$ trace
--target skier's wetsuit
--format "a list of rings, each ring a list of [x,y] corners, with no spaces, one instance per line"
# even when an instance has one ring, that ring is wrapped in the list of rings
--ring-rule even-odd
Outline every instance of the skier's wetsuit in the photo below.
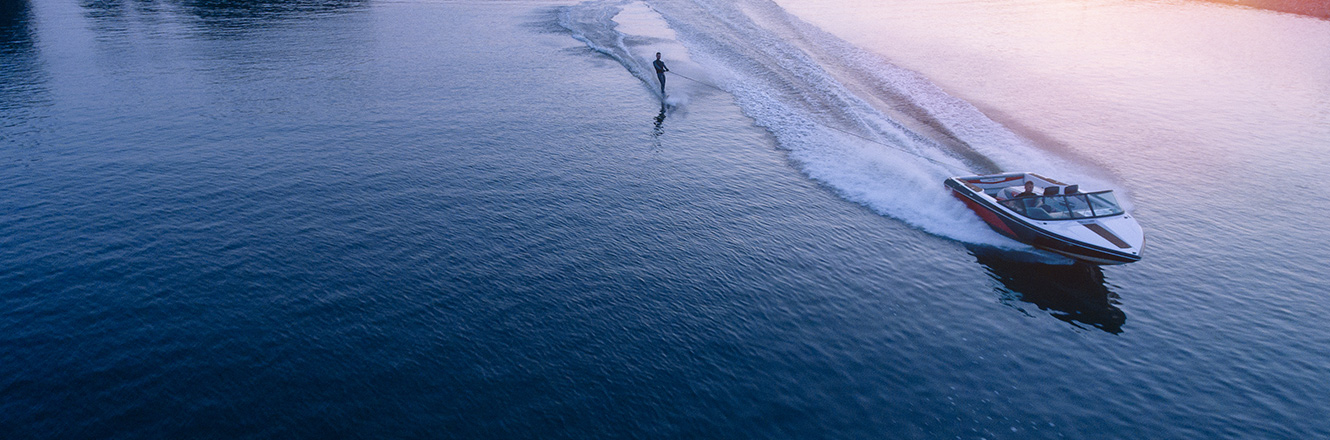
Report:
[[[662,96],[665,94],[665,86],[666,80],[664,72],[670,71],[661,60],[657,58],[653,63],[658,79],[660,83]]]

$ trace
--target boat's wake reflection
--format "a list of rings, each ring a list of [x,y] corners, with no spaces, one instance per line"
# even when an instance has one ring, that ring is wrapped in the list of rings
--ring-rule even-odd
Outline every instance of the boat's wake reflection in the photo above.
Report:
[[[1113,334],[1121,333],[1126,319],[1125,313],[1117,307],[1119,297],[1107,287],[1101,267],[1079,262],[1072,264],[1049,264],[1011,257],[1001,250],[977,246],[970,246],[971,253],[997,283],[994,289],[1004,303],[1024,312],[1021,302],[1032,304],[1056,318],[1076,326],[1088,325]]]

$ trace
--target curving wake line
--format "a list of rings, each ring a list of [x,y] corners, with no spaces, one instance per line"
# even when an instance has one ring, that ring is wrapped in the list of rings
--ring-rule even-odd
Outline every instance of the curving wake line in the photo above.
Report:
[[[641,16],[643,12],[650,12],[641,2],[622,1],[596,1],[570,7],[560,8],[558,19],[560,25],[571,32],[573,37],[585,43],[588,47],[617,61],[627,69],[630,74],[639,79],[648,90],[669,106],[676,106],[687,102],[687,93],[672,93],[668,96],[661,94],[652,63],[653,59],[650,53],[637,50],[627,41],[628,36],[619,30],[621,25],[616,19],[624,20],[625,13]],[[659,45],[665,38],[634,35],[635,39]],[[638,11],[625,11],[626,8],[640,9]]]
[[[686,48],[689,63],[706,76],[697,80],[731,93],[744,113],[772,133],[803,173],[834,188],[841,196],[931,233],[969,243],[1015,249],[1030,249],[993,232],[945,189],[941,181],[952,175],[1027,169],[1088,184],[1105,185],[1093,172],[1045,153],[986,116],[969,103],[951,96],[920,75],[853,46],[793,16],[768,0],[630,0],[622,1],[593,1],[562,8],[559,23],[591,48],[615,59],[656,94],[658,85],[647,54],[638,54],[626,40],[669,40]],[[640,20],[646,9],[669,30],[669,35],[639,35],[622,32],[616,20]],[[638,10],[634,17],[617,17],[626,9]]]

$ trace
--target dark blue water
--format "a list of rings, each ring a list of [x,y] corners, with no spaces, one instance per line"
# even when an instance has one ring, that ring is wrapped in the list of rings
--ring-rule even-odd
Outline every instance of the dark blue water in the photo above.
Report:
[[[1305,201],[1261,222],[1214,207],[1254,203],[1266,195],[1183,166],[1147,168],[1143,175],[1020,145],[994,151],[1009,135],[935,89],[891,92],[905,108],[898,123],[810,74],[820,64],[846,84],[858,84],[829,51],[763,65],[774,44],[721,38],[745,30],[740,9],[675,2],[577,5],[537,2],[380,2],[30,1],[5,2],[0,19],[0,435],[6,438],[589,438],[1310,438],[1330,436],[1327,405],[1326,226],[1305,220],[1330,202],[1266,187],[1278,201]],[[1148,239],[1145,261],[1120,267],[1073,265],[1002,241],[946,197],[934,163],[890,149],[823,141],[815,125],[845,122],[892,145],[962,166],[1027,160],[1108,182],[1132,194]],[[674,70],[726,89],[675,79],[669,107],[612,52],[631,55],[667,46]],[[1151,190],[1185,178],[1211,181],[1236,197],[1218,205]],[[1274,170],[1316,173],[1318,144],[1273,157]],[[620,31],[600,24],[622,11]],[[629,30],[648,33],[603,46]],[[725,19],[726,27],[688,20]],[[757,23],[772,12],[750,11]]]

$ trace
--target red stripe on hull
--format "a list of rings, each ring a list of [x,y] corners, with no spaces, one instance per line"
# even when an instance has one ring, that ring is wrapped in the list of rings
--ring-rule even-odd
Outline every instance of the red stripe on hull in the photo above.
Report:
[[[1005,235],[1012,238],[1018,238],[1017,234],[1007,226],[1005,222],[994,213],[976,202],[961,194],[953,190],[953,195],[962,201],[992,228]]]

